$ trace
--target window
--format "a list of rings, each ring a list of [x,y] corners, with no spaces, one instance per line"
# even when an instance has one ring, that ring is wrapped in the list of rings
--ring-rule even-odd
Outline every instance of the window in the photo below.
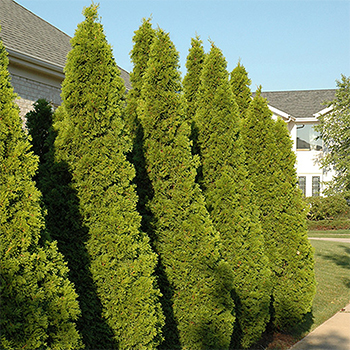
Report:
[[[320,176],[313,176],[312,179],[312,196],[319,196],[320,194]]]
[[[302,192],[305,197],[306,191],[306,177],[304,176],[299,176],[298,181],[299,187],[302,191]]]
[[[314,125],[312,124],[304,124],[300,125],[297,125],[297,150],[318,150],[318,151],[322,150],[322,141],[320,137],[320,133],[314,130]]]

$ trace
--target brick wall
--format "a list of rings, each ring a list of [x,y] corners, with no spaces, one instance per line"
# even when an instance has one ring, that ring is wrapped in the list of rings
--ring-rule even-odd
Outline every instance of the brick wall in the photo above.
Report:
[[[11,73],[11,82],[15,92],[20,98],[15,101],[19,105],[20,111],[20,116],[23,118],[27,112],[33,109],[33,103],[35,102],[40,98],[44,98],[50,102],[51,102],[54,107],[58,107],[61,103],[60,95],[61,91],[59,88],[43,83],[39,82],[23,77]]]

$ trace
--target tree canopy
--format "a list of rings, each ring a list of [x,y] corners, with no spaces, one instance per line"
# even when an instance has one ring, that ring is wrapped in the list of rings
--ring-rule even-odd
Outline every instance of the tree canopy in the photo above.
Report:
[[[327,106],[332,108],[331,113],[319,116],[320,124],[315,128],[320,132],[326,150],[321,162],[322,167],[326,170],[333,169],[336,173],[330,186],[330,190],[343,192],[348,198],[350,195],[350,77],[342,75],[341,80],[337,81],[337,88],[334,100],[327,102]]]

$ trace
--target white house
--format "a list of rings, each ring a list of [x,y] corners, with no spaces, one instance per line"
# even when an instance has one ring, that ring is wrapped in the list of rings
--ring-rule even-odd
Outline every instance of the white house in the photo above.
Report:
[[[314,130],[314,126],[319,123],[318,117],[328,113],[332,110],[331,106],[327,109],[323,102],[332,101],[335,95],[335,89],[329,89],[327,90],[313,90],[291,91],[263,92],[262,96],[267,99],[269,107],[273,114],[274,118],[281,117],[287,123],[293,142],[293,148],[296,153],[297,159],[297,173],[299,181],[299,185],[305,196],[316,196],[321,194],[323,189],[323,183],[331,180],[333,175],[332,172],[326,172],[320,168],[318,160],[322,157],[324,150],[322,139],[318,138],[319,133]]]
[[[0,36],[9,54],[9,68],[15,92],[20,96],[18,102],[22,117],[31,109],[34,102],[40,98],[44,98],[51,102],[54,106],[58,106],[61,102],[60,94],[61,90],[61,84],[64,78],[63,70],[68,52],[71,48],[69,36],[12,0],[0,0],[0,24],[2,28]],[[263,92],[262,96],[268,99],[269,106],[275,117],[280,116],[286,121],[294,143],[294,149],[297,155],[297,171],[300,186],[306,196],[317,195],[322,192],[321,183],[330,179],[332,175],[322,172],[317,163],[317,159],[323,155],[322,141],[317,139],[317,134],[312,127],[318,122],[317,115],[330,112],[321,104],[325,101],[333,100],[335,90],[310,90],[304,91]],[[129,73],[120,68],[127,90],[131,89]]]

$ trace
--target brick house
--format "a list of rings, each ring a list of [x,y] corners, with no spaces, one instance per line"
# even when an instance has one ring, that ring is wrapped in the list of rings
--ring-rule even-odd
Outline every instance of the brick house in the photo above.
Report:
[[[64,74],[63,70],[65,65],[67,55],[71,48],[69,36],[47,22],[12,0],[0,0],[0,22],[1,28],[0,37],[8,53],[9,61],[9,69],[15,93],[20,97],[17,102],[20,108],[20,113],[22,117],[31,109],[34,102],[40,98],[44,98],[49,101],[56,107],[61,104],[61,84],[64,78]],[[121,72],[121,77],[124,79],[127,90],[131,89],[128,72],[120,68]]]

